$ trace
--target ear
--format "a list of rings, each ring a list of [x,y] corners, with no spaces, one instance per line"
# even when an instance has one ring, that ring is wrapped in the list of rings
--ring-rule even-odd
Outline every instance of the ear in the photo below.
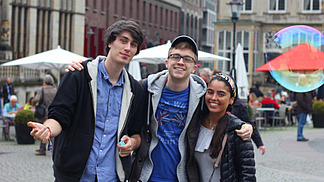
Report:
[[[165,65],[168,70],[168,59],[165,60]]]
[[[195,64],[191,73],[193,74],[197,69],[199,67]]]
[[[233,105],[234,101],[234,97],[231,97],[230,100],[230,105]]]

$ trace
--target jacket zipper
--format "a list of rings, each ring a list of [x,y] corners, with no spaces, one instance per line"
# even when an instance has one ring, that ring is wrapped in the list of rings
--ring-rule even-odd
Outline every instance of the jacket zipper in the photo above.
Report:
[[[119,131],[121,132],[120,135],[120,137],[125,128],[126,124],[128,120],[131,107],[128,107],[127,115],[126,115],[124,123],[122,129]],[[134,93],[131,98],[130,105],[131,106],[133,102],[134,98]],[[126,179],[126,174],[124,170],[124,176],[126,181],[128,181],[128,179]],[[119,138],[117,142],[118,144],[119,140]]]
[[[94,109],[93,97],[93,93],[91,85],[91,82],[87,83],[89,84],[90,92],[92,96],[92,103]],[[85,171],[88,161],[89,160],[87,160],[86,164],[83,169],[83,171],[81,177],[81,179]],[[89,157],[89,156],[91,152],[91,149],[89,154],[88,155],[88,159]],[[95,118],[95,114],[94,117],[94,121],[96,122]],[[95,130],[95,123],[94,125],[94,130]],[[91,146],[93,145],[93,139],[92,141],[92,145]],[[94,134],[95,131],[93,131]],[[93,111],[94,113],[94,110]]]

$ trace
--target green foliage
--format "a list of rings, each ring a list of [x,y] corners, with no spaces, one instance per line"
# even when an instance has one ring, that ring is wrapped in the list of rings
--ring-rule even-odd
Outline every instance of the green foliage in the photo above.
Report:
[[[34,112],[30,110],[21,110],[19,111],[18,111],[14,119],[14,121],[15,125],[20,126],[25,125],[30,121],[35,121]]]
[[[252,120],[253,117],[253,110],[251,106],[247,104],[248,110],[249,115]]]
[[[313,104],[313,114],[324,114],[324,101],[315,101]]]

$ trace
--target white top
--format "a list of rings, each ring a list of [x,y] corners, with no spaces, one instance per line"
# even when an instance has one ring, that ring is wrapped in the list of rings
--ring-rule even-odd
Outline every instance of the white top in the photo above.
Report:
[[[220,181],[220,169],[219,167],[215,169],[213,176],[212,174],[214,169],[214,165],[216,161],[216,158],[212,159],[209,154],[209,148],[213,135],[215,131],[210,129],[208,129],[201,125],[200,128],[199,134],[195,149],[195,159],[197,163],[199,171],[200,177],[200,181],[203,182],[209,182],[210,177],[212,176],[212,180],[213,182]]]

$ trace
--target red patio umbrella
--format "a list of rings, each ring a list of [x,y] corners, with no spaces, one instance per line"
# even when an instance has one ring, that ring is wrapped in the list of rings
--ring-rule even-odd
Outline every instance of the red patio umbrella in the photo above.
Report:
[[[285,70],[299,72],[306,72],[310,71],[323,70],[324,66],[324,52],[314,47],[307,43],[302,43],[297,46],[278,56],[267,63],[256,69],[256,71],[262,71],[281,70]]]

